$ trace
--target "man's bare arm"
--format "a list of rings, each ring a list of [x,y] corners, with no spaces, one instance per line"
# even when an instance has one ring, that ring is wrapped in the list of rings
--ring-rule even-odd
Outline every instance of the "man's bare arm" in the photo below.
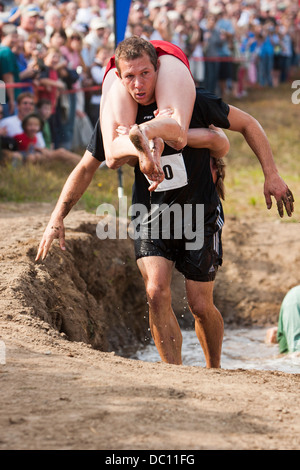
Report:
[[[230,144],[228,139],[226,135],[222,129],[212,125],[208,128],[189,128],[187,136],[187,145],[192,148],[206,148],[210,150],[211,156],[218,158],[224,158],[228,153],[230,148]],[[173,113],[173,109],[165,109],[158,112],[158,110],[154,113],[156,117],[161,116],[167,116],[171,117]],[[166,143],[173,147],[175,143],[166,141]]]
[[[44,260],[54,239],[59,239],[60,246],[62,250],[65,250],[65,238],[64,219],[70,211],[73,206],[77,203],[89,185],[93,177],[95,172],[99,166],[100,162],[94,158],[90,152],[86,151],[82,159],[69,176],[63,188],[57,203],[44,233],[37,252],[36,261],[40,258]]]
[[[288,216],[292,215],[294,208],[294,199],[292,193],[280,176],[274,160],[271,147],[265,132],[259,122],[253,117],[241,110],[230,105],[230,109],[228,117],[230,124],[229,130],[240,132],[242,134],[249,146],[257,157],[261,165],[265,177],[264,192],[266,203],[268,209],[272,208],[272,196],[276,198],[278,210],[280,217],[284,216],[283,206],[285,206]]]
[[[223,130],[212,125],[211,124],[210,128],[193,128],[189,129],[187,139],[187,143],[189,147],[196,148],[206,148],[210,150],[211,157],[220,158],[224,158],[229,151],[230,147],[229,141],[226,135]]]

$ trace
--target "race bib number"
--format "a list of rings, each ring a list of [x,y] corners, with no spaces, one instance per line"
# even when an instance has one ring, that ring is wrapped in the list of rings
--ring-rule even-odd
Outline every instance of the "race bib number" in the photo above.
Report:
[[[155,191],[155,192],[159,192],[171,190],[180,188],[187,185],[188,181],[187,174],[183,157],[182,153],[180,153],[161,157],[161,162],[162,168],[164,172],[165,177],[163,181],[159,184]],[[149,182],[151,181],[146,177]]]

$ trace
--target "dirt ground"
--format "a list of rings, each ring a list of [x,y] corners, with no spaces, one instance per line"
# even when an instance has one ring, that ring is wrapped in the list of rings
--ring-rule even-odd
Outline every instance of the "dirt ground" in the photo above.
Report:
[[[6,363],[0,366],[0,450],[24,450],[210,450],[299,449],[300,417],[299,375],[280,372],[248,370],[208,370],[204,367],[174,366],[161,363],[147,363],[127,358],[138,345],[147,343],[149,337],[147,311],[142,282],[134,261],[131,240],[100,240],[94,235],[99,218],[81,211],[73,211],[66,220],[67,252],[63,253],[55,245],[44,263],[34,261],[37,247],[51,210],[48,204],[18,206],[7,204],[0,206],[0,340],[6,349]],[[300,282],[300,245],[299,224],[268,220],[236,220],[232,218],[226,221],[224,232],[224,264],[218,275],[215,292],[216,302],[228,327],[243,324],[267,325],[276,323],[280,304],[287,290]],[[174,309],[183,326],[192,326],[191,317],[185,304],[182,278],[175,273],[173,285]]]

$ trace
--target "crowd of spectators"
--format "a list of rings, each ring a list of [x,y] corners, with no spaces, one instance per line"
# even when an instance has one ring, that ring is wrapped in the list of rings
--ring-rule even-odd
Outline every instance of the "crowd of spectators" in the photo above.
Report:
[[[28,91],[35,104],[35,110],[38,114],[42,103],[48,103],[50,110],[47,120],[52,148],[69,150],[86,145],[98,116],[102,81],[107,60],[113,53],[115,44],[113,18],[113,0],[37,0],[19,0],[15,3],[5,0],[0,0],[0,80],[5,82],[6,97],[0,118],[0,139],[5,136],[9,116],[18,115],[18,96]],[[237,98],[246,94],[249,86],[274,87],[289,80],[293,71],[299,67],[300,49],[300,0],[225,0],[221,1],[211,0],[132,0],[125,36],[138,35],[150,40],[161,39],[172,42],[182,48],[188,57],[196,84],[224,97],[228,93]]]

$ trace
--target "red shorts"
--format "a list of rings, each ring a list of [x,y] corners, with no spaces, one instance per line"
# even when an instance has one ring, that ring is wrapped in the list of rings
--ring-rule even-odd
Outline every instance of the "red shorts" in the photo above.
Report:
[[[172,55],[176,57],[182,61],[187,67],[190,70],[189,62],[187,57],[181,49],[177,46],[167,41],[153,40],[154,41],[150,41],[154,46],[156,50],[158,58],[159,57],[165,55]],[[115,68],[115,56],[112,56],[109,61],[107,65],[103,80],[103,82],[107,74],[111,69]]]

